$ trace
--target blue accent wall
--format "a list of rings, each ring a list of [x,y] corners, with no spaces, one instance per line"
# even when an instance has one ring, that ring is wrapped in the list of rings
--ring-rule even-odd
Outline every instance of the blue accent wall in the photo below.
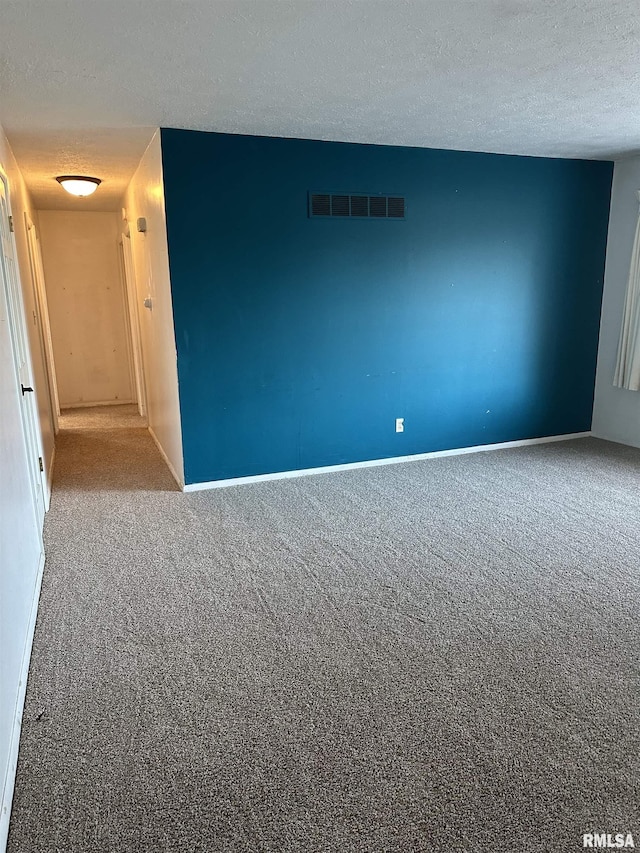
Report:
[[[606,241],[613,163],[534,158],[437,150],[256,137],[162,129],[162,146],[170,266],[176,337],[186,482],[192,483],[590,430]],[[311,218],[307,215],[309,190],[404,194],[407,204],[406,221]],[[404,417],[405,433],[395,433],[395,418]]]

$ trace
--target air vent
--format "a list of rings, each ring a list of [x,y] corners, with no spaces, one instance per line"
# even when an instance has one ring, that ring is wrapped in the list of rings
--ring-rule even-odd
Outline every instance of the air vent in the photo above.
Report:
[[[363,194],[329,193],[309,193],[309,216],[313,218],[318,217],[363,218],[388,219],[404,219],[406,207],[404,197]]]
[[[327,194],[311,194],[311,216],[331,216],[331,195]]]

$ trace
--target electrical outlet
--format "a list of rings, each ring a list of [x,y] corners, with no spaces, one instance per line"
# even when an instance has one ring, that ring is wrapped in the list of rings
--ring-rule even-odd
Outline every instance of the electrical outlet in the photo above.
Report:
[[[400,433],[404,432],[404,418],[396,418],[395,423],[395,429],[396,433]]]

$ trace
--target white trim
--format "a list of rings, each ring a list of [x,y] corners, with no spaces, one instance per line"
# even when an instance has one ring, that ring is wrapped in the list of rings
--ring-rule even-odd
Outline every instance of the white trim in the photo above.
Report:
[[[56,451],[56,447],[54,443],[49,468],[47,472],[47,481],[49,493],[49,504],[52,491],[54,466]]]
[[[45,560],[44,550],[40,557],[28,627],[23,654],[18,693],[16,701],[14,719],[9,750],[9,756],[4,785],[0,810],[0,851],[5,851],[7,844],[12,803],[16,777],[20,737],[29,669],[32,648]]]
[[[485,445],[387,458],[312,468],[265,474],[212,481],[200,483],[188,484],[182,487],[184,492],[193,492],[259,482],[300,477],[311,475],[410,462],[443,457],[519,447],[582,438],[591,436],[591,431],[583,432]]]
[[[165,463],[169,469],[174,479],[182,491],[185,491],[185,486],[176,472],[173,466],[151,426],[148,426],[148,430],[158,449]]]

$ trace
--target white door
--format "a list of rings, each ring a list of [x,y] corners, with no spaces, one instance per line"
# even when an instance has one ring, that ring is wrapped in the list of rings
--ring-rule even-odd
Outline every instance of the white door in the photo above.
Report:
[[[2,248],[0,255],[0,284],[5,292],[17,385],[20,391],[22,424],[30,471],[30,476],[37,522],[41,530],[48,501],[48,491],[43,462],[43,455],[29,350],[27,344],[27,335],[22,297],[17,271],[14,241],[12,231],[6,177],[0,172],[0,233]]]

